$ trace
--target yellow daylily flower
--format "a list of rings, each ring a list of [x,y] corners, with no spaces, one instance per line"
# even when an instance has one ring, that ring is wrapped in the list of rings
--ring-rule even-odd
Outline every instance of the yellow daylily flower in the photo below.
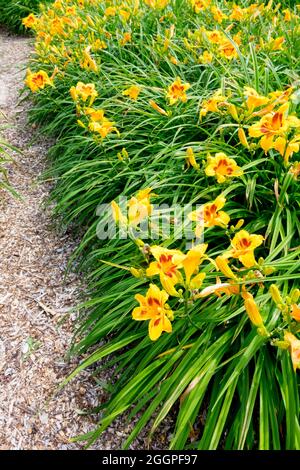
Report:
[[[97,72],[98,70],[98,66],[96,62],[92,57],[90,54],[90,51],[91,47],[89,46],[83,50],[83,60],[80,64],[81,67],[85,69],[92,70],[90,71]]]
[[[131,99],[136,101],[140,93],[141,89],[142,88],[136,85],[132,85],[127,89],[122,92],[122,95],[127,96]]]
[[[273,39],[270,42],[270,47],[272,51],[282,50],[283,48],[283,44],[285,40],[284,36]]]
[[[230,216],[224,211],[219,210],[224,207],[226,200],[223,195],[220,195],[212,202],[204,204],[201,208],[188,214],[190,220],[198,222],[195,231],[196,237],[200,238],[204,227],[209,227],[218,226],[226,228],[230,220]]]
[[[159,10],[165,8],[169,2],[169,0],[145,0],[145,3],[152,8]]]
[[[202,11],[207,9],[209,6],[211,2],[211,0],[190,0],[193,8],[194,8],[196,14]]]
[[[173,312],[166,303],[169,296],[163,289],[162,291],[155,285],[151,283],[145,297],[140,294],[135,295],[135,299],[139,302],[140,306],[135,308],[132,312],[132,318],[137,321],[150,320],[149,325],[149,336],[152,341],[157,340],[163,332],[171,333],[172,329],[171,320],[173,320]]]
[[[297,304],[293,304],[291,307],[291,314],[292,318],[298,322],[300,322],[300,308]]]
[[[300,340],[296,338],[293,334],[287,331],[285,331],[284,336],[284,340],[288,342],[290,347],[291,358],[292,360],[294,371],[296,371],[299,367],[300,369]]]
[[[203,289],[200,293],[196,295],[196,298],[201,298],[206,297],[212,294],[214,294],[218,296],[219,297],[223,294],[230,296],[239,294],[240,291],[239,286],[232,281],[225,283],[218,282],[215,284],[207,287]]]
[[[90,99],[90,106],[98,95],[98,94],[95,88],[95,85],[91,83],[84,84],[83,82],[78,82],[75,88],[73,85],[70,90],[70,93],[73,100],[76,101],[80,99],[85,102],[86,102],[89,97]]]
[[[26,17],[22,19],[22,24],[27,28],[31,28],[35,27],[39,23],[39,19],[32,13]]]
[[[107,43],[106,45],[105,41],[101,40],[99,38],[95,40],[92,45],[92,50],[96,52],[97,51],[102,50],[107,48]]]
[[[291,11],[288,9],[283,10],[282,12],[284,15],[284,21],[288,21],[287,22],[291,21],[292,17]]]
[[[118,134],[118,129],[114,126],[114,122],[110,121],[105,117],[104,116],[104,111],[103,113],[103,117],[101,120],[95,121],[92,120],[89,124],[88,129],[92,132],[100,134],[101,138],[103,139],[109,134],[112,132],[116,132]]]
[[[255,108],[260,107],[269,103],[270,99],[270,98],[261,95],[253,88],[249,87],[245,87],[244,89],[244,93],[246,97],[246,104],[249,111],[252,112]]]
[[[177,101],[186,102],[187,98],[186,91],[190,88],[190,84],[188,83],[182,83],[180,77],[177,77],[175,81],[168,87],[166,95],[169,101],[169,104],[172,105],[176,103]]]
[[[162,108],[153,100],[151,100],[153,99],[149,100],[149,103],[151,107],[159,113],[165,116],[168,116],[168,113]]]
[[[256,123],[249,127],[249,133],[250,137],[262,137],[260,141],[260,145],[265,152],[265,153],[274,147],[274,140],[275,136],[281,136],[285,134],[290,128],[296,127],[300,127],[300,120],[294,116],[287,116],[288,108],[288,103],[284,103],[278,110],[279,111],[269,113],[264,116]]]
[[[242,8],[239,6],[235,4],[232,6],[232,10],[231,13],[229,17],[231,20],[242,21],[244,18],[246,13],[246,9]]]
[[[215,157],[208,156],[207,161],[207,165],[205,169],[206,176],[213,176],[217,178],[218,183],[222,183],[226,181],[227,178],[238,177],[243,175],[243,171],[237,164],[234,159],[228,157],[225,153],[220,152],[215,155]]]
[[[123,215],[119,206],[115,201],[112,201],[111,204],[112,211],[114,220],[118,223],[120,223],[124,225],[127,225],[127,218]]]
[[[159,275],[161,283],[163,287],[169,294],[175,296],[179,296],[174,286],[179,283],[182,284],[183,282],[182,276],[179,270],[182,266],[182,261],[184,260],[185,256],[180,250],[176,250],[164,248],[159,246],[152,246],[150,250],[156,261],[151,262],[149,266],[146,271],[146,275],[149,276]]]
[[[212,112],[219,113],[220,111],[219,106],[225,106],[228,104],[227,101],[227,97],[223,96],[221,90],[217,90],[212,97],[206,100],[205,100],[201,103],[200,118],[201,119],[204,115],[205,117],[208,112]]]
[[[151,215],[153,208],[152,204],[150,203],[150,199],[153,195],[152,188],[146,188],[141,190],[134,196],[129,200],[128,205],[128,220],[130,225],[137,226],[142,220]]]
[[[225,252],[223,256],[227,258],[231,257],[239,259],[239,260],[246,268],[250,268],[256,265],[254,254],[254,250],[262,244],[264,239],[263,235],[249,234],[246,230],[242,230],[237,233],[231,241],[232,248],[226,253]]]
[[[188,147],[186,151],[186,162],[188,167],[191,166],[195,169],[198,170],[199,170],[200,166],[196,161],[194,153],[192,148],[190,147]]]
[[[41,70],[35,73],[31,72],[29,68],[27,71],[27,75],[25,80],[25,84],[29,87],[32,92],[34,93],[41,89],[44,89],[45,85],[53,86],[53,82],[45,71]]]
[[[124,32],[122,39],[119,41],[121,46],[123,46],[130,42],[131,42],[132,37],[130,32],[126,32],[125,34]]]
[[[238,57],[238,53],[236,48],[233,43],[229,40],[225,40],[219,47],[219,51],[220,55],[230,60]]]
[[[221,9],[216,6],[212,6],[210,10],[213,15],[215,21],[222,24],[223,20],[227,19],[227,15],[222,12]]]
[[[297,179],[300,175],[300,162],[294,162],[294,164],[290,167],[289,172],[290,173],[292,174],[295,180],[297,180]]]
[[[104,15],[107,16],[115,16],[117,11],[118,10],[114,7],[107,7],[104,12]]]
[[[193,274],[197,273],[198,269],[200,265],[204,259],[204,255],[206,251],[208,244],[199,244],[190,249],[184,257],[183,259],[179,258],[183,267],[185,274],[186,283],[189,287],[191,283],[191,278]],[[200,286],[205,277],[205,273],[201,273],[196,281],[197,275],[193,280],[195,286],[195,283],[200,281]],[[176,256],[174,258],[176,261]]]
[[[289,160],[290,157],[295,153],[299,152],[300,144],[300,134],[296,135],[292,138],[293,139],[288,140],[284,137],[278,137],[275,141],[273,146],[284,158],[285,163],[287,164]]]
[[[213,44],[222,44],[224,41],[225,36],[224,35],[220,30],[214,30],[212,31],[205,31],[205,33],[209,42],[210,42]]]
[[[213,54],[211,53],[207,50],[205,50],[201,56],[200,54],[198,61],[200,62],[198,63],[206,64],[211,63],[213,60]]]

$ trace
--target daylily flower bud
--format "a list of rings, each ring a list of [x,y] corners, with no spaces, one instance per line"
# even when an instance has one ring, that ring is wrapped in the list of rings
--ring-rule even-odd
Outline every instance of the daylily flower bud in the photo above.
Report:
[[[239,128],[238,131],[238,136],[241,143],[241,144],[247,148],[249,148],[249,144],[245,133],[243,129],[244,128]]]
[[[283,300],[281,296],[280,292],[278,288],[275,284],[272,284],[269,289],[271,296],[273,300],[276,304],[282,304],[283,302]]]
[[[130,270],[131,273],[134,277],[139,278],[143,277],[143,271],[141,269],[137,269],[133,267],[131,267]]]
[[[273,345],[279,348],[280,349],[285,350],[289,348],[289,342],[287,341],[276,340],[272,342],[272,346]]]
[[[297,368],[300,368],[300,340],[296,338],[293,334],[287,331],[285,331],[284,336],[284,340],[288,342],[290,346],[291,356],[292,361],[295,372]]]
[[[244,303],[246,311],[250,319],[253,324],[254,325],[258,327],[263,327],[263,320],[256,304],[252,295],[248,292],[243,292],[242,296],[245,302]]]
[[[237,223],[234,228],[235,230],[239,230],[243,225],[244,223],[244,219],[240,219]]]
[[[230,103],[229,105],[228,103],[228,111],[234,120],[238,121],[239,120],[236,106],[235,105]]]
[[[215,261],[217,268],[228,278],[235,279],[237,278],[231,269],[228,264],[228,260],[222,257],[223,256],[218,256]]]
[[[293,304],[298,302],[300,295],[300,290],[298,289],[293,289],[291,292],[290,296],[291,298],[291,303]]]

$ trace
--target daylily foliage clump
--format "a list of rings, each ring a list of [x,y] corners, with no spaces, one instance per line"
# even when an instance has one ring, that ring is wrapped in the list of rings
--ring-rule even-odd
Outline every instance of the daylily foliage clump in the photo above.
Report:
[[[153,434],[172,408],[177,411],[169,448],[228,449],[300,449],[299,369],[300,365],[299,261],[300,249],[299,190],[300,104],[300,6],[294,2],[189,0],[57,0],[49,7],[43,6],[39,15],[30,14],[22,23],[35,34],[35,54],[27,73],[26,84],[33,93],[32,119],[58,139],[51,152],[53,176],[58,180],[52,196],[57,201],[56,212],[66,225],[85,227],[86,233],[77,251],[85,269],[89,270],[90,293],[71,351],[80,355],[94,345],[94,351],[72,375],[107,356],[106,368],[117,364],[112,397],[103,408],[97,429],[84,437],[91,443],[122,413],[140,417],[123,446],[128,447],[148,422]],[[105,204],[122,236],[106,238],[99,236],[107,220],[100,217],[99,204]],[[166,210],[180,206],[191,231],[178,235],[178,222],[183,214]],[[145,223],[150,227],[150,235],[144,236]],[[162,207],[157,219],[157,204]]]

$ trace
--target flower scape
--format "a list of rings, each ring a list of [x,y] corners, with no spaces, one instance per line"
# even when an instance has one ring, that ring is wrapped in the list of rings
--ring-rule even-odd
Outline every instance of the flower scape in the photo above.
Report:
[[[288,1],[242,2],[202,0],[57,0],[40,6],[40,13],[27,16],[22,23],[35,37],[35,52],[28,69],[25,83],[33,101],[30,118],[40,129],[57,138],[51,152],[51,173],[57,182],[52,194],[56,204],[55,212],[65,225],[77,226],[86,231],[77,252],[88,277],[90,298],[83,310],[71,353],[77,355],[93,351],[64,382],[94,363],[115,370],[110,400],[102,406],[96,431],[84,436],[89,446],[121,414],[137,419],[123,447],[128,448],[147,424],[154,434],[171,410],[174,430],[166,445],[173,449],[300,449],[299,369],[300,365],[300,219],[299,162],[300,136],[300,5]],[[160,204],[192,204],[187,217],[194,235],[190,241],[157,231],[157,237],[141,239],[141,225],[154,214],[154,202]],[[108,204],[117,225],[129,234],[127,238],[97,239],[98,204]],[[120,196],[128,198],[125,208],[119,203]]]

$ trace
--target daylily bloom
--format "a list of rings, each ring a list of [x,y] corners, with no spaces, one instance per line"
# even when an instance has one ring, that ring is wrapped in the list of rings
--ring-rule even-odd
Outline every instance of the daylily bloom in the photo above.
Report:
[[[83,82],[78,82],[75,88],[73,85],[70,90],[70,93],[73,100],[76,101],[81,98],[85,103],[89,97],[90,99],[89,105],[91,105],[94,101],[98,94],[95,88],[95,85],[91,83],[84,84]]]
[[[300,308],[297,304],[293,304],[291,307],[291,314],[292,318],[296,320],[298,322],[300,322]]]
[[[219,106],[223,106],[228,104],[227,101],[227,97],[223,96],[221,90],[217,90],[212,97],[206,100],[205,100],[201,103],[200,118],[201,119],[204,115],[205,117],[208,112],[212,112],[219,113],[220,111]]]
[[[196,298],[201,298],[206,297],[212,294],[214,294],[218,296],[219,297],[223,294],[230,296],[239,294],[240,288],[239,290],[239,285],[233,283],[235,282],[231,281],[230,282],[224,283],[218,282],[215,284],[207,287],[203,289],[200,293],[196,295]]]
[[[131,14],[130,11],[122,9],[119,10],[119,14],[125,21],[129,21],[127,20],[129,19]]]
[[[27,75],[25,81],[25,83],[30,89],[33,93],[39,91],[37,90],[43,89],[47,85],[53,86],[53,82],[45,71],[41,70],[35,73],[31,72],[28,68]]]
[[[107,48],[107,44],[102,40],[100,40],[99,38],[95,40],[92,45],[92,50],[96,52],[96,51],[105,49]]]
[[[23,18],[22,23],[26,28],[34,28],[32,27],[36,26],[39,21],[39,20],[35,15],[31,13],[27,17]]]
[[[196,161],[194,153],[192,148],[190,147],[188,147],[186,151],[186,162],[188,167],[191,166],[195,169],[198,170],[199,170],[200,166]]]
[[[254,89],[250,87],[245,87],[244,89],[244,93],[247,99],[246,100],[246,105],[250,112],[252,112],[255,108],[268,104],[270,100],[270,98],[261,95]]]
[[[104,115],[104,111],[102,110],[98,110],[99,116],[98,114],[97,121],[93,120],[90,122],[88,127],[91,132],[99,133],[102,139],[104,139],[108,134],[112,132],[116,132],[118,134],[118,129],[114,126],[115,122],[109,121]]]
[[[215,200],[209,203],[204,204],[201,208],[188,214],[189,219],[200,223],[196,228],[195,233],[197,237],[200,237],[204,227],[208,227],[219,226],[225,228],[228,224],[230,220],[229,216],[226,212],[219,210],[224,207],[226,200],[223,195],[219,195]]]
[[[223,20],[227,18],[227,15],[223,13],[220,9],[221,8],[215,7],[217,6],[212,6],[210,10],[213,15],[215,21],[219,22],[217,23],[222,23]]]
[[[152,204],[150,203],[150,199],[153,195],[152,188],[148,188],[141,190],[134,196],[129,200],[128,205],[128,220],[130,225],[137,226],[142,220],[151,215],[153,208]]]
[[[96,72],[98,71],[98,67],[96,62],[92,57],[89,52],[91,48],[89,45],[83,52],[83,60],[80,64],[80,65],[82,68],[90,70]]]
[[[270,45],[271,50],[275,51],[284,49],[283,48],[283,44],[285,40],[285,38],[283,37],[279,37],[275,39],[273,39],[271,40]]]
[[[290,167],[289,172],[293,175],[294,179],[296,179],[297,181],[297,179],[300,175],[300,162],[294,162],[292,166]]]
[[[244,19],[246,11],[245,13],[245,10],[247,9],[242,8],[239,6],[235,4],[232,7],[232,11],[229,17],[232,20],[240,21]]]
[[[153,100],[149,100],[149,103],[152,108],[158,112],[163,115],[168,116],[168,113],[162,108]]]
[[[135,294],[135,299],[139,302],[140,306],[135,308],[132,313],[132,318],[137,321],[150,320],[149,325],[149,336],[152,341],[154,341],[158,339],[164,331],[168,333],[172,332],[171,320],[173,320],[173,312],[166,303],[169,296],[163,289],[162,291],[155,285],[151,283],[145,297],[140,294]]]
[[[206,176],[213,176],[217,178],[218,183],[222,183],[226,181],[227,178],[236,177],[243,175],[243,171],[236,163],[234,159],[230,158],[223,153],[217,153],[214,157],[208,156],[207,161],[207,165],[205,170]]]
[[[211,2],[211,0],[191,0],[191,3],[195,11],[195,13],[199,13],[201,11],[206,10],[209,6]]]
[[[120,222],[124,224],[128,224],[133,226],[137,226],[141,221],[147,217],[152,214],[153,207],[150,202],[150,199],[153,195],[152,188],[146,188],[139,191],[136,195],[131,198],[127,204],[128,208],[128,218],[123,215],[119,206],[114,200],[111,204],[114,218],[115,222]]]
[[[284,340],[288,342],[290,346],[291,357],[293,365],[295,372],[297,368],[300,368],[300,340],[296,338],[293,334],[287,331],[285,331],[284,336]]]
[[[210,43],[211,42],[213,44],[222,44],[224,41],[224,34],[219,30],[215,30],[211,31],[205,31],[205,33]]]
[[[120,41],[120,45],[123,46],[127,44],[129,42],[131,42],[132,37],[130,32],[126,32],[125,34],[124,32],[122,39]]]
[[[114,201],[112,201],[111,204],[112,212],[114,220],[118,223],[125,225],[127,224],[127,218],[123,215],[119,205]]]
[[[159,10],[165,8],[166,6],[169,2],[169,0],[145,0],[145,3],[149,6],[155,9]]]
[[[278,111],[269,113],[264,116],[256,123],[249,127],[249,133],[250,137],[262,137],[260,141],[260,145],[265,152],[265,153],[274,147],[274,137],[283,135],[292,127],[300,127],[300,120],[294,116],[287,116],[288,108],[288,103],[281,105]]]
[[[137,100],[138,97],[141,90],[141,88],[140,87],[136,85],[132,85],[127,89],[122,92],[122,95],[127,96],[131,99],[133,100]]]
[[[235,235],[231,241],[231,248],[226,254],[225,252],[223,256],[227,258],[237,258],[246,268],[250,268],[256,265],[254,254],[254,250],[263,243],[264,239],[262,235],[250,234],[245,230],[242,230],[235,234]]]
[[[188,83],[182,83],[180,78],[178,76],[175,81],[168,87],[167,93],[166,95],[169,101],[169,104],[172,105],[176,103],[177,101],[186,102],[187,100],[186,90],[190,89],[190,84]]]
[[[213,54],[211,53],[207,50],[205,50],[202,55],[199,56],[199,63],[205,64],[210,63],[213,61]]]
[[[238,53],[236,48],[233,43],[229,40],[225,40],[219,47],[219,53],[224,57],[231,60],[231,59],[236,58],[238,57]]]
[[[299,152],[300,144],[300,134],[298,134],[293,137],[293,138],[289,140],[284,137],[278,137],[274,143],[274,147],[284,158],[285,163],[288,163],[290,156],[295,152]]]
[[[107,7],[104,12],[104,15],[107,16],[115,16],[117,11],[118,10],[114,7]]]
[[[180,250],[176,250],[164,248],[159,246],[152,246],[150,250],[156,261],[151,262],[149,266],[146,271],[146,275],[149,276],[159,275],[161,283],[163,287],[169,294],[175,296],[179,296],[174,286],[179,283],[183,283],[182,275],[179,270],[182,266],[182,261],[184,260],[185,256]]]
[[[284,13],[284,21],[288,21],[287,22],[291,21],[292,17],[292,15],[289,9],[286,9],[281,12]]]
[[[181,262],[185,273],[185,277],[186,285],[192,289],[199,288],[202,284],[205,277],[205,273],[201,273],[197,274],[200,265],[204,259],[204,255],[208,245],[206,244],[199,244],[190,249],[184,257]],[[193,274],[197,275],[192,279]]]

